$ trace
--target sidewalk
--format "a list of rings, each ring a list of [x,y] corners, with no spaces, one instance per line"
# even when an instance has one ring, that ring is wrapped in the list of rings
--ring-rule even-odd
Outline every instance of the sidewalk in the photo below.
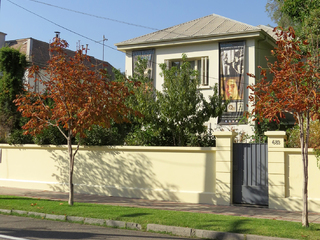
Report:
[[[197,212],[213,214],[229,215],[247,217],[270,219],[279,220],[301,222],[301,212],[293,212],[282,210],[269,209],[264,207],[242,206],[218,206],[206,204],[198,204],[182,203],[162,201],[156,201],[140,199],[134,199],[119,197],[114,197],[80,194],[75,194],[74,197],[75,202],[95,203],[112,205],[159,209],[192,212]],[[0,187],[0,195],[10,195],[57,200],[68,201],[68,193],[45,191],[38,190],[24,189]],[[320,224],[320,213],[309,212],[309,223],[316,223]]]

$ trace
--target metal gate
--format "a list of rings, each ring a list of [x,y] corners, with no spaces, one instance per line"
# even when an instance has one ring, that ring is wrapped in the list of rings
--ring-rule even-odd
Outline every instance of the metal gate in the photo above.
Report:
[[[241,203],[261,205],[268,205],[268,155],[267,144],[243,143],[234,143],[233,146],[233,203]]]

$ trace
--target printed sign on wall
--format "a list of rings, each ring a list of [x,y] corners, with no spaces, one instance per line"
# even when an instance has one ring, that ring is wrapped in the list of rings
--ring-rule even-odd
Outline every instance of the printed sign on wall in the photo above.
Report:
[[[244,109],[244,71],[245,49],[245,41],[237,42],[220,43],[220,94],[224,100],[228,100],[231,102],[228,104],[227,111],[219,119],[219,124],[238,124],[243,117]]]

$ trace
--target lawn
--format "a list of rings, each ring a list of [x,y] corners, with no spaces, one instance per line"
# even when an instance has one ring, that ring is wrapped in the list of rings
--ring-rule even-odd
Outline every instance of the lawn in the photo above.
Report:
[[[74,216],[118,220],[129,222],[133,222],[141,224],[144,230],[145,230],[148,223],[186,227],[197,229],[201,229],[217,231],[260,235],[278,237],[300,239],[320,239],[320,224],[311,224],[309,229],[303,228],[300,223],[275,220],[240,217],[219,215],[203,213],[195,213],[176,211],[150,209],[144,208],[124,207],[98,204],[80,203],[75,202],[74,206],[69,206],[67,202],[28,198],[0,195],[0,209],[13,209],[52,214]]]

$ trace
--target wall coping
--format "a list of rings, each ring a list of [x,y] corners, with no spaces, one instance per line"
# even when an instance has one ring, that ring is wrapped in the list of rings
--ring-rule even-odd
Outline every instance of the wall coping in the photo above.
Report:
[[[122,151],[129,151],[150,152],[178,152],[214,152],[218,149],[215,147],[182,147],[162,146],[80,146],[78,151],[116,151],[114,150]],[[67,150],[67,145],[61,145],[57,146],[53,145],[42,145],[30,144],[18,145],[0,144],[0,149],[26,149],[41,149],[50,151],[57,150]],[[72,149],[76,149],[77,145],[72,145]]]
[[[301,155],[301,149],[299,148],[272,148],[267,151],[272,152],[277,152],[292,153],[300,153]],[[314,149],[312,148],[308,148],[308,154],[315,154],[314,151]]]
[[[217,137],[233,137],[237,136],[237,133],[235,132],[224,131],[220,131],[218,132],[214,132],[211,134]]]
[[[266,136],[271,137],[284,137],[286,136],[286,132],[284,131],[267,131],[263,134]]]

